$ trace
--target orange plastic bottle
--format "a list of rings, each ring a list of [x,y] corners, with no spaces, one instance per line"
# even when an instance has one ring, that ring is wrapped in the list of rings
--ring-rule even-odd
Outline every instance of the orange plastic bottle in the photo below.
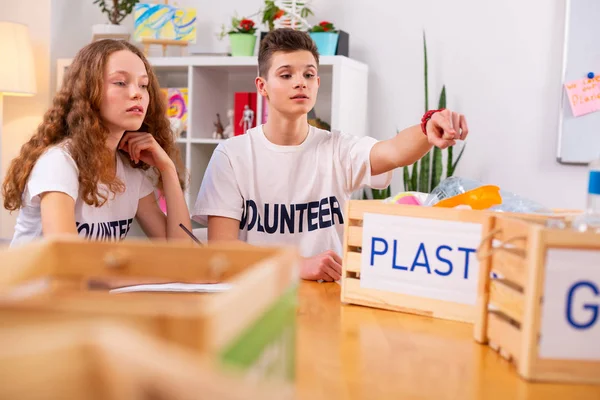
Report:
[[[463,205],[467,205],[476,210],[482,210],[487,209],[493,206],[502,204],[502,198],[499,192],[500,188],[494,185],[484,185],[461,194],[440,201],[433,206],[436,207],[452,208]]]

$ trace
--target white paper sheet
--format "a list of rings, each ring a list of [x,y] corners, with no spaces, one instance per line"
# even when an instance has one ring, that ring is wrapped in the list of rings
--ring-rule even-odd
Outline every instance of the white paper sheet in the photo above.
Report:
[[[144,292],[183,292],[206,293],[214,293],[223,292],[231,289],[232,285],[228,283],[204,284],[174,283],[167,283],[165,284],[152,284],[134,285],[110,290],[110,293]]]

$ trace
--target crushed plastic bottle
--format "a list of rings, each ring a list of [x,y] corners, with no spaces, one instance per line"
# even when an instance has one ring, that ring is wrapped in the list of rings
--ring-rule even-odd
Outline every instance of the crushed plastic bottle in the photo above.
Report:
[[[444,180],[432,191],[423,204],[425,206],[433,206],[442,201],[457,196],[462,195],[468,192],[484,186],[489,186],[477,181],[454,176]],[[500,190],[501,204],[496,204],[486,209],[498,212],[525,213],[545,214],[550,215],[554,214],[552,210],[536,202],[507,191]]]

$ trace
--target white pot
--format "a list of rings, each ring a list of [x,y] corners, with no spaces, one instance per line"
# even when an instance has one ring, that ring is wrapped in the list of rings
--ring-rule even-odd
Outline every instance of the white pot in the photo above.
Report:
[[[93,38],[101,39],[102,38],[121,38],[127,40],[130,34],[128,27],[120,25],[106,24],[96,24],[92,26],[92,32]]]

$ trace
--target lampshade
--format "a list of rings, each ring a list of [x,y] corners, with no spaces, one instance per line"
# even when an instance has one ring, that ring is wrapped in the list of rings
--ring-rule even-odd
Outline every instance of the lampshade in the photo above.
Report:
[[[32,48],[30,40],[28,26],[21,24],[12,22],[0,21],[0,94],[5,95],[9,95],[26,96],[35,94],[36,90],[36,83]]]

